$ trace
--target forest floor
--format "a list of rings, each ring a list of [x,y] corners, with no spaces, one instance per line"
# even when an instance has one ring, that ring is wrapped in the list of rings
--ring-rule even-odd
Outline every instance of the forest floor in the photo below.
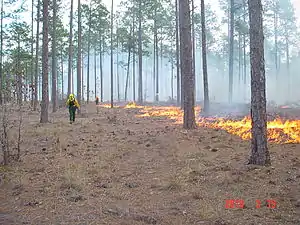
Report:
[[[24,114],[22,133],[21,162],[14,162],[8,167],[0,167],[0,225],[18,224],[47,225],[79,224],[83,225],[102,224],[144,225],[149,224],[172,225],[191,225],[195,224],[208,225],[287,225],[300,224],[300,144],[269,144],[272,163],[272,167],[262,167],[246,165],[250,150],[250,143],[219,129],[213,129],[200,127],[190,131],[183,130],[181,125],[177,125],[165,117],[137,117],[141,109],[130,109],[118,108],[112,109],[99,107],[97,114],[96,105],[83,106],[82,113],[73,124],[69,124],[67,108],[49,115],[51,122],[47,124],[39,124],[39,113],[30,111]],[[242,199],[245,203],[244,209],[226,209],[225,204],[228,199]],[[266,202],[269,198],[277,202],[275,209],[268,208]],[[261,207],[256,208],[256,200],[262,201]],[[13,140],[12,145],[17,141]]]

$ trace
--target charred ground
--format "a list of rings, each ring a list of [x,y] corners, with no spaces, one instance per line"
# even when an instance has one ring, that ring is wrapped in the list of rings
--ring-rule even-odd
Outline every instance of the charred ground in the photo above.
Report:
[[[136,117],[145,113],[138,108],[117,108],[113,109],[99,108],[98,113],[94,105],[89,105],[82,110],[82,114],[73,125],[69,124],[67,111],[63,109],[51,115],[51,123],[42,125],[38,123],[39,113],[29,112],[24,117],[22,140],[22,161],[13,163],[10,167],[1,167],[0,212],[0,224],[131,224],[173,224],[236,225],[240,224],[289,225],[300,223],[300,144],[269,144],[272,162],[272,167],[265,168],[246,165],[250,148],[249,141],[245,141],[221,129],[216,129],[200,127],[196,130],[186,131],[167,117],[156,116]],[[244,199],[245,209],[225,209],[225,199]],[[277,209],[268,209],[265,204],[259,209],[255,209],[255,200],[263,200],[274,199],[277,203]]]

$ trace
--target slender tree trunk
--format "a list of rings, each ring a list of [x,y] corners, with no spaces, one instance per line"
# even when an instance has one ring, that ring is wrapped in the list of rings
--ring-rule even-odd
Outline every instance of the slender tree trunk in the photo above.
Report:
[[[195,11],[194,8],[194,0],[191,0],[192,6],[192,25],[191,23],[192,27],[192,41],[193,53],[192,51],[193,59],[193,71],[195,79],[195,84],[194,82],[195,88],[194,87],[195,92],[194,97],[195,97],[195,101],[197,100],[196,95],[197,97],[196,85],[196,81],[195,64],[195,50],[196,52],[195,43],[196,45],[195,40],[195,32],[194,11]]]
[[[180,38],[180,48],[182,53],[181,62],[181,71],[183,79],[184,89],[184,110],[183,127],[186,129],[191,129],[195,127],[195,113],[194,108],[195,104],[194,91],[194,87],[195,78],[193,72],[192,44],[191,31],[191,20],[190,13],[189,0],[179,0],[179,16]]]
[[[33,33],[34,25],[34,0],[32,0],[31,11],[32,9],[31,18],[32,16],[31,25],[31,77],[30,75],[31,81],[30,80],[31,85],[30,87],[31,95],[31,107],[33,107],[34,103],[34,70],[34,31]],[[1,23],[2,21],[2,16],[1,18]],[[1,29],[2,31],[2,27],[1,25]],[[1,70],[1,65],[0,68]],[[2,35],[1,36],[2,38]],[[2,53],[2,50],[1,51]]]
[[[234,52],[234,11],[235,13],[234,6],[234,0],[230,0],[230,23],[229,42],[229,97],[228,99],[229,103],[232,103],[233,93],[233,66],[234,60],[233,62]]]
[[[82,60],[81,65],[81,82],[82,92],[81,90],[82,95],[81,93],[82,98],[82,102],[85,102],[85,96],[84,98],[85,94],[84,96],[85,92],[84,79],[84,57],[82,52],[81,57]]]
[[[70,22],[69,39],[69,51],[68,68],[68,91],[67,95],[69,96],[71,94],[72,88],[72,75],[73,59],[72,54],[73,56],[73,1],[75,0],[71,0],[70,18]]]
[[[174,95],[174,63],[172,58],[171,63],[171,97],[172,103],[173,105]]]
[[[178,0],[175,0],[175,9],[176,7],[175,14],[176,14],[175,17],[176,23],[175,21],[176,27],[175,31],[176,33],[176,66],[177,72],[176,70],[177,86],[177,104],[179,107],[180,103],[181,96],[180,85],[180,70],[179,53],[179,34],[178,13]]]
[[[119,37],[117,32],[117,38],[116,43],[117,41],[116,45],[117,43],[117,60],[116,71],[117,69],[116,73],[117,87],[117,94],[118,102],[120,102],[120,86],[119,71]],[[117,30],[118,28],[118,23],[117,25]]]
[[[64,100],[64,66],[63,55],[63,51],[61,48],[61,82],[62,80],[61,87],[61,91],[62,97],[61,95],[61,100]]]
[[[24,88],[24,101],[27,102],[28,92],[28,76],[29,78],[28,71],[28,64],[26,61],[25,66],[25,80],[23,90]]]
[[[92,17],[91,2],[90,3],[89,9],[89,13],[88,30],[88,43],[87,58],[88,56],[87,61],[87,103],[89,103],[90,87],[90,48],[91,36],[90,38],[91,34],[91,21]]]
[[[103,50],[102,46],[104,45],[104,38],[102,38],[104,37],[100,38],[100,60],[99,58],[100,62],[100,87],[101,85],[100,90],[101,92],[100,101],[103,102],[103,63],[102,58]]]
[[[74,66],[74,61],[72,62],[71,77],[71,92],[74,93],[74,69],[73,64]]]
[[[133,87],[133,100],[135,103],[136,99],[136,90],[135,83],[136,85],[135,70],[135,63],[136,65],[135,58],[135,47],[136,41],[135,43],[135,38],[133,40],[132,52],[133,56],[132,68],[133,72],[132,70],[133,75],[132,79]],[[135,37],[135,13],[133,16],[133,36]]]
[[[49,1],[47,0],[43,0],[43,44],[42,51],[43,49],[42,62],[42,96],[41,109],[41,113],[40,122],[43,123],[47,123],[48,121],[48,107],[49,103],[48,88],[48,49],[48,21],[49,23],[48,15],[48,11]]]
[[[113,79],[113,14],[114,16],[113,11],[113,7],[114,1],[112,0],[111,3],[111,44],[110,48],[111,52],[111,107],[112,109],[114,105],[113,102],[114,93],[112,92],[114,91],[113,84],[114,84]]]
[[[238,72],[239,70],[238,75],[238,83],[240,87],[241,81],[241,75],[242,77],[241,71],[242,67],[241,66],[241,34],[242,33],[238,32]]]
[[[57,1],[55,0],[53,0],[53,22],[52,45],[52,100],[52,107],[53,107],[52,111],[55,112],[57,111],[57,70],[57,55],[56,36],[56,28],[57,10]]]
[[[202,60],[203,76],[204,94],[204,107],[203,109],[204,113],[208,114],[209,112],[209,92],[208,83],[207,64],[207,55],[206,36],[206,32],[205,7],[204,0],[201,0],[201,21],[202,45]]]
[[[35,69],[34,94],[34,103],[33,110],[35,111],[37,110],[38,100],[38,95],[39,87],[38,89],[39,83],[39,47],[39,35],[40,17],[40,10],[41,0],[37,0],[37,23],[36,40],[36,48]]]
[[[274,42],[275,51],[275,65],[276,79],[278,79],[278,72],[279,68],[278,63],[278,26],[277,28],[278,24],[278,17],[277,13],[278,7],[276,2],[275,1],[274,16],[274,33],[275,39],[274,37],[275,41],[274,39],[275,43]]]
[[[23,76],[20,65],[21,61],[21,56],[20,52],[21,48],[20,43],[21,45],[20,34],[19,32],[18,35],[18,45],[17,50],[18,48],[17,59],[17,70],[16,74],[17,78],[17,87],[16,85],[17,91],[17,102],[20,106],[22,103],[22,76]]]
[[[82,84],[82,78],[81,80],[82,75],[81,72],[82,72],[81,68],[82,62],[81,55],[82,57],[82,39],[81,41],[82,35],[81,17],[81,0],[78,0],[78,39],[77,37],[78,41],[77,58],[77,99],[79,104],[81,104],[82,92],[81,88]],[[78,112],[80,113],[80,111],[78,108]]]
[[[155,83],[156,79],[156,37],[155,28],[154,29],[153,44],[153,100],[155,103],[156,99],[156,87]],[[154,19],[154,28],[155,26],[156,28],[156,23]]]
[[[130,44],[128,50],[128,55],[127,70],[126,82],[125,87],[125,103],[127,100],[128,87],[129,81],[129,74],[130,70],[129,72],[130,67],[130,63],[131,49]]]
[[[144,93],[143,91],[144,96],[143,100],[146,101],[147,101],[147,84],[148,80],[147,82],[148,76],[147,70],[145,73],[145,82]],[[146,69],[148,64],[147,63],[147,61],[149,60],[145,59],[145,65]]]
[[[246,55],[246,34],[244,31],[243,38],[243,62],[244,74],[243,72],[244,78],[244,94],[246,91],[247,76],[247,72]],[[246,23],[246,12],[247,14],[246,10],[247,0],[244,0],[246,1],[242,4],[244,5],[243,8],[243,21],[245,25]]]
[[[264,52],[263,18],[262,17],[262,5],[261,0],[252,0],[247,2],[249,6],[250,36],[250,53],[251,75],[251,111],[252,127],[251,131],[252,135],[251,148],[252,146],[251,156],[249,162],[251,164],[266,165],[270,165],[270,157],[267,145],[267,119],[266,108],[265,75]]]
[[[154,29],[155,45],[155,51],[156,57],[155,55],[156,61],[155,63],[156,67],[156,71],[155,69],[156,75],[156,79],[155,96],[155,101],[158,102],[159,100],[159,70],[158,63],[159,59],[158,54],[159,56],[158,47],[158,40],[157,23],[156,19],[157,15],[157,9],[155,9],[155,14]]]
[[[1,13],[0,30],[0,105],[2,105],[4,101],[3,102],[4,96],[3,92],[4,88],[4,81],[3,68],[2,70],[3,64],[2,66],[3,60],[3,24],[4,4],[4,0],[1,0]],[[32,44],[33,46],[33,38],[32,40]],[[32,46],[32,51],[33,51],[33,47]],[[33,56],[33,53],[32,54]]]
[[[94,90],[95,88],[94,92],[95,100],[97,96],[97,57],[96,50],[94,50]]]
[[[285,45],[286,49],[286,54],[287,62],[286,60],[287,72],[288,92],[288,99],[290,99],[291,88],[290,81],[291,83],[290,70],[290,61],[289,57],[290,59],[289,48],[289,44],[288,33],[286,25],[285,28],[285,37],[286,47]]]
[[[143,102],[143,82],[142,65],[142,0],[139,0],[139,5],[138,9],[139,13],[138,20],[139,20],[138,37],[138,45],[139,69],[139,74],[138,91],[138,102],[141,103]]]

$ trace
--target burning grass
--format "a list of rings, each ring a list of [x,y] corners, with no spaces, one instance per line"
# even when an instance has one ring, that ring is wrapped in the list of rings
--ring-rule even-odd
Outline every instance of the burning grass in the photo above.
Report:
[[[284,120],[280,118],[275,119],[267,122],[268,134],[268,141],[275,143],[300,143],[300,120]],[[238,136],[245,140],[251,139],[251,120],[249,116],[247,116],[242,119],[236,120],[214,117],[200,117],[197,121],[197,125],[201,127],[205,127],[225,130],[230,133]],[[183,112],[179,107],[151,106],[140,106],[133,102],[129,102],[124,108],[128,109],[131,108],[136,108],[141,109],[141,114],[136,117],[166,117],[172,120],[177,124],[183,124]],[[199,106],[195,108],[195,114],[198,116],[201,110]],[[111,106],[109,104],[105,104],[101,107],[109,108]],[[115,106],[119,108],[121,106]]]

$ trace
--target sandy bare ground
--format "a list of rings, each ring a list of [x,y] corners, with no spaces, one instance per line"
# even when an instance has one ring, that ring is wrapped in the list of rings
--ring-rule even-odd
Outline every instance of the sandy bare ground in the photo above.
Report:
[[[83,113],[74,124],[69,124],[67,110],[63,109],[51,116],[51,123],[43,125],[39,124],[39,115],[31,111],[24,119],[22,150],[22,161],[13,163],[10,167],[0,167],[0,224],[7,225],[14,224],[51,225],[76,224],[80,225],[107,224],[140,225],[144,224],[179,225],[201,224],[206,225],[237,225],[241,224],[252,225],[285,225],[300,224],[300,145],[296,144],[277,145],[270,144],[272,167],[264,168],[245,165],[250,151],[249,142],[219,130],[201,128],[191,131],[184,131],[180,125],[174,125],[169,119],[161,117],[151,118],[137,118],[140,109],[111,109],[101,108],[97,115],[95,105],[89,105],[83,109]],[[242,209],[225,209],[225,199],[243,199],[246,206]],[[270,198],[277,202],[276,209],[269,209],[265,203]],[[260,208],[256,208],[256,199],[263,203]]]

